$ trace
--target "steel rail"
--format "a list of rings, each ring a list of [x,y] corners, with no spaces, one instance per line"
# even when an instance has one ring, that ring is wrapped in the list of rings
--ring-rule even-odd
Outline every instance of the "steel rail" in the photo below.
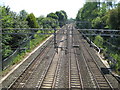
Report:
[[[54,57],[56,54],[58,53],[54,54],[54,56],[53,55],[52,59],[49,64],[42,76],[40,80],[39,80],[37,85],[36,86],[37,90],[38,89],[42,88],[42,86],[44,83],[44,81],[46,77],[48,74],[48,72],[55,61],[54,62]],[[59,58],[57,62],[55,71],[54,76],[57,77],[57,75],[56,75],[58,71],[57,71],[60,64],[59,65],[60,59],[60,58]],[[51,87],[51,88],[55,87],[55,85],[56,77],[55,80],[53,76],[53,80],[51,84],[52,84]],[[58,52],[59,56],[60,57],[61,56],[60,52],[59,54]],[[60,44],[60,43],[59,42],[59,44]]]
[[[48,50],[43,53],[47,53],[40,57],[43,57],[41,61],[43,61],[44,60],[46,55],[47,55],[49,50],[50,50],[52,46],[48,49]],[[30,82],[29,81],[31,77],[35,72],[35,71],[37,68],[36,66],[36,69],[32,72],[30,73],[32,73],[25,82],[25,83]],[[25,84],[21,87],[24,88],[25,86]],[[40,62],[38,66],[41,64]]]
[[[71,55],[66,55],[69,57],[70,57],[69,59],[68,57],[69,61],[68,64],[69,62],[68,66],[69,65],[69,90],[71,87],[71,82],[70,84],[71,80],[71,67],[70,63],[71,64]],[[71,52],[70,51],[70,53],[71,53]]]
[[[113,88],[109,81],[108,80],[103,74],[100,69],[100,68],[95,60],[95,59],[88,49],[85,43],[84,44],[84,45],[87,51],[96,65],[99,70],[106,81],[111,89],[113,89]],[[98,84],[98,83],[97,82],[97,84]],[[99,86],[99,88],[100,88],[100,87]]]
[[[80,72],[81,72],[79,65],[79,61],[78,60],[77,55],[75,55],[76,65],[77,63],[77,67],[79,74],[78,72],[79,76],[81,85],[81,89],[84,89],[83,80],[82,81],[82,76]],[[72,32],[71,30],[72,35],[71,39],[72,37],[72,43],[73,45],[73,41],[77,40],[73,37],[74,33],[73,35],[73,29],[74,29],[72,25]],[[75,47],[74,53],[76,54],[77,52]]]
[[[69,47],[70,48],[68,48],[70,53],[68,54],[70,58],[69,59],[69,88],[78,88],[79,86],[79,89],[83,89],[83,85],[82,78],[80,72],[80,70],[78,60],[76,56],[76,52],[75,48],[72,48],[72,42],[73,44],[72,40],[73,42],[72,38],[73,39],[72,37],[74,37],[69,35],[69,45],[68,43]],[[74,75],[76,72],[76,75],[74,76],[70,75],[73,74],[74,71]],[[71,32],[72,28],[71,28],[69,32],[70,33],[72,33],[72,30]],[[77,70],[76,71],[74,70],[75,68],[75,66]],[[72,60],[73,57],[75,60]],[[74,56],[72,56],[73,53]],[[75,79],[76,81],[73,80]],[[78,81],[79,79],[79,83]],[[74,81],[74,85],[73,84]],[[72,35],[73,35],[74,34],[72,34]],[[75,40],[75,39],[74,38],[74,40]],[[71,67],[71,65],[72,65],[72,66]],[[71,81],[72,81],[72,82],[71,83]],[[77,85],[77,86],[76,87],[76,85]]]
[[[88,49],[86,45],[84,44],[86,49],[90,55],[91,57],[94,61],[96,65],[99,70],[102,74],[102,75],[112,90],[113,88],[113,87],[110,83],[108,79],[107,80],[106,76],[104,76],[103,72],[101,72],[101,70],[99,66],[95,60],[95,59],[91,53]]]
[[[84,54],[82,54],[83,59],[88,72],[91,79],[95,81],[97,85],[97,82],[95,78],[93,78],[93,74],[90,70],[87,64],[86,60],[84,56]],[[78,37],[76,35],[76,40],[80,41]],[[94,86],[95,88],[96,86],[93,81],[92,82]],[[92,77],[90,75],[91,73]],[[82,50],[83,50],[83,49],[82,48]],[[84,88],[84,85],[83,86]]]
[[[36,84],[36,89],[40,89],[42,85],[42,83],[43,83],[47,73],[51,65],[55,54],[52,56],[52,58],[49,64],[46,68],[42,75],[42,76],[38,82],[37,86]]]
[[[92,70],[91,69],[91,68],[88,64],[86,60],[85,54],[83,52],[82,56],[86,65],[88,70],[92,75],[94,78],[93,79],[95,83],[95,85],[98,85],[96,86],[99,90],[100,88],[99,83],[97,81],[97,79],[96,79],[94,74]]]
[[[78,72],[81,84],[81,88],[83,89],[84,88],[83,83],[82,76],[80,72],[81,71],[79,65],[78,59],[77,58],[75,59],[77,64],[77,68],[79,73]],[[76,53],[76,51],[73,52]]]
[[[10,90],[14,85],[20,78],[27,70],[31,70],[32,66],[31,68],[29,67],[33,64],[34,65],[33,63],[37,62],[37,59],[36,58],[40,56],[38,54],[38,56],[31,61],[26,67],[23,71],[18,77],[19,78],[15,78],[17,79],[8,87],[8,90]],[[47,49],[47,46],[43,48],[41,53],[40,54],[40,55],[44,53],[43,52]],[[48,45],[48,44],[47,43],[47,45]],[[27,72],[27,74],[28,74],[28,73]],[[27,76],[27,75],[26,74],[26,76]]]
[[[96,79],[97,78],[93,78],[94,76],[93,72],[91,71],[86,61],[84,54],[82,54],[83,59],[85,63],[87,69],[89,73],[89,76],[91,74],[92,75],[92,79],[94,80],[97,85],[97,87],[94,83],[94,81],[93,83],[95,88],[100,86],[98,84],[98,83]]]
[[[53,83],[51,88],[55,88],[56,80],[57,80],[58,71],[61,64],[61,61],[63,59],[59,58],[59,61],[58,61],[57,68],[56,68],[55,75],[54,75],[54,80],[53,80]],[[63,56],[62,54],[61,56]],[[63,53],[62,53],[63,54]]]

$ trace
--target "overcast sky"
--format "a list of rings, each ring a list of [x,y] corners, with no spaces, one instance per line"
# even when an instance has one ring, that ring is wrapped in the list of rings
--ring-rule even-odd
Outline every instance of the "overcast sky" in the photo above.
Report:
[[[45,16],[50,13],[53,12],[55,12],[61,10],[67,11],[66,12],[69,18],[75,18],[78,11],[83,5],[85,2],[85,0],[0,0],[0,4],[3,5],[8,6],[10,7],[12,11],[19,13],[19,11],[23,10],[23,9],[27,11],[29,13],[33,12],[36,17],[41,16],[39,15],[43,15]]]
[[[42,15],[46,16],[48,14],[52,12],[55,12],[61,10],[67,11],[66,12],[69,18],[75,18],[77,13],[78,13],[78,10],[82,7],[83,7],[84,4],[86,0],[5,0],[0,0],[0,5],[10,6],[8,7],[10,7],[12,11],[19,13],[19,11],[24,10],[25,10],[29,13],[34,13],[35,16],[38,17]],[[87,0],[88,1],[97,1],[95,0]],[[120,0],[114,0],[116,1],[120,1]],[[110,1],[112,0],[107,0]],[[99,0],[101,1],[103,0]]]

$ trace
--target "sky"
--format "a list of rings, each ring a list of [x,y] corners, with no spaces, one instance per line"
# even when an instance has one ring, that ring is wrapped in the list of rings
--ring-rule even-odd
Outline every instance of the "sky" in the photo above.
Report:
[[[88,2],[92,1],[92,2],[97,0],[0,0],[0,5],[2,5],[9,6],[12,12],[13,11],[18,13],[22,10],[24,10],[28,12],[29,13],[34,13],[35,16],[38,17],[42,15],[45,16],[50,13],[53,12],[53,13],[57,11],[64,10],[67,14],[69,19],[70,18],[76,18],[76,16],[78,12],[79,9],[82,8],[85,2],[86,1],[90,1]],[[120,1],[120,0],[114,0],[116,1]],[[103,1],[105,0],[101,0],[99,1]],[[110,1],[112,0],[107,0]]]
[[[50,13],[53,12],[54,12],[58,11],[63,10],[67,13],[69,19],[70,18],[75,18],[77,14],[79,9],[82,7],[83,7],[83,5],[85,2],[85,0],[0,0],[0,5],[2,5],[9,6],[12,12],[13,11],[19,13],[19,11],[24,10],[28,12],[29,13],[34,13],[35,16],[38,17],[42,15],[45,16]]]

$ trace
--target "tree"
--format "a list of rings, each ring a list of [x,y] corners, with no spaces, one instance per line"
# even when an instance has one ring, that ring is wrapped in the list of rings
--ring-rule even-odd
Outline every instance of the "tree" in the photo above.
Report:
[[[48,17],[52,17],[50,18],[57,19],[58,21],[58,16],[54,13],[51,13],[46,16]]]
[[[61,11],[64,15],[65,16],[65,20],[67,20],[67,16],[68,17],[66,12],[62,10]]]
[[[91,21],[98,16],[99,7],[98,6],[98,2],[86,2],[84,6],[82,6],[84,7],[80,9],[77,14],[76,19],[78,21],[76,25],[78,29],[79,28],[91,28],[91,24],[89,24],[93,22]]]
[[[43,26],[43,28],[54,28],[58,27],[58,23],[55,19],[48,17],[47,17],[43,19],[42,18],[41,22]]]
[[[80,11],[81,19],[85,21],[90,21],[90,22],[99,15],[96,13],[98,12],[98,8],[97,4],[99,3],[95,2],[86,2],[86,3],[83,8],[81,12]]]
[[[119,8],[113,9],[109,11],[108,16],[107,22],[109,26],[109,28],[114,29],[120,29],[120,23],[119,16],[118,16],[120,13],[119,11],[118,11],[120,7]]]
[[[28,14],[25,10],[21,10],[19,14],[20,14],[19,17],[20,15],[20,19],[25,20],[26,19]]]
[[[107,5],[104,1],[101,5],[100,9],[98,13],[99,16],[101,17],[105,15],[107,11]]]
[[[39,27],[43,28],[42,19],[46,18],[43,16],[39,16],[37,19],[37,21],[39,25]]]
[[[10,10],[11,9],[7,6],[8,7],[2,6],[4,7],[0,7],[0,9],[2,13],[0,13],[2,24],[2,26],[0,27],[5,28],[11,28],[11,30],[2,30],[2,33],[13,33],[22,32],[26,32],[24,31],[15,30],[17,31],[12,30],[12,28],[28,28],[27,22],[26,20],[22,20],[18,14]],[[19,44],[22,40],[26,38],[27,35],[17,35],[3,34],[2,37],[3,38],[2,41],[2,58],[4,59],[14,52],[15,49],[18,48]]]
[[[104,26],[102,21],[100,17],[98,17],[92,20],[92,27],[96,29],[100,29],[104,27],[102,26]]]
[[[30,28],[38,28],[39,26],[33,13],[32,13],[28,15],[26,20],[28,21],[28,24]]]
[[[66,24],[65,23],[67,20],[67,15],[65,11],[61,10],[62,11],[57,11],[56,14],[58,17],[58,19],[60,27],[61,27]]]
[[[98,47],[102,48],[103,46],[103,42],[104,42],[103,38],[99,35],[97,37],[96,35],[94,42]]]

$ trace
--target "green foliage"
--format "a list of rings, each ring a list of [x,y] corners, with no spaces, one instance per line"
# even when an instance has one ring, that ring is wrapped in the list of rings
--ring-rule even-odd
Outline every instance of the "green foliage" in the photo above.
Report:
[[[44,28],[54,28],[58,27],[58,23],[55,19],[48,17],[45,18],[41,20],[43,27]]]
[[[110,2],[105,2],[101,3],[97,2],[86,2],[84,6],[79,10],[77,15],[76,17],[76,21],[80,21],[81,23],[82,24],[77,23],[76,26],[77,24],[77,28],[90,28],[90,27],[86,27],[88,26],[86,22],[86,25],[83,23],[81,22],[86,21],[91,23],[91,25],[89,25],[93,27],[91,28],[96,28],[99,29],[104,28],[119,29],[120,27],[120,21],[119,17],[120,13],[120,8],[118,5],[117,8],[115,7],[114,3]]]
[[[60,11],[64,14],[64,20],[67,20],[67,16],[68,17],[66,12],[63,10]]]
[[[65,23],[67,20],[67,15],[65,11],[61,10],[62,11],[57,11],[56,14],[58,16],[59,26],[61,27],[66,24]]]
[[[58,28],[59,26],[59,22],[58,22],[59,20],[63,22],[65,22],[67,20],[67,16],[65,11],[58,11],[62,16],[63,18],[60,17],[60,15],[58,15],[55,13],[51,13],[46,16],[48,17],[41,16],[37,18],[35,17],[33,13],[29,14],[24,10],[20,11],[19,14],[16,13],[10,10],[10,8],[5,6],[0,6],[0,13],[2,24],[2,28],[10,28],[10,30],[2,30],[3,33],[26,33],[24,32],[31,33],[42,33],[44,32],[39,30],[34,32],[33,31],[19,30],[12,30],[12,28],[40,28],[38,27],[43,28]],[[14,34],[16,35],[12,34],[13,35],[7,34],[3,34],[2,37],[2,60],[3,60],[11,55],[15,50],[21,46],[24,46],[26,48],[28,48],[29,46],[29,45],[28,45],[27,45],[29,41],[25,42],[24,45],[23,45],[23,41],[25,41],[29,38],[27,37],[33,36],[33,37],[30,41],[30,45],[30,49],[24,51],[24,50],[19,50],[25,52],[21,52],[17,55],[19,56],[14,57],[14,58],[13,62],[10,63],[14,64],[20,62],[24,57],[27,51],[28,52],[32,51],[32,49],[33,49],[50,35],[44,35],[34,34],[28,35],[26,34],[22,35]],[[47,30],[43,33],[50,33],[54,31],[50,30],[52,31],[47,31]],[[62,24],[63,25],[66,23]]]
[[[89,2],[85,3],[85,4],[78,12],[76,17],[76,21],[80,21],[76,23],[76,27],[79,28],[91,28],[91,25],[93,29],[118,29],[119,31],[120,27],[120,18],[119,20],[120,14],[120,4],[119,2],[117,6],[112,2],[107,2],[109,0],[104,1],[106,2],[100,3],[94,2]],[[110,37],[102,37],[99,35],[95,37],[91,37],[94,41],[95,44],[99,47],[104,49],[104,52],[109,52],[110,56],[112,56],[116,61],[117,59],[117,63],[115,67],[115,68],[118,73],[117,69],[120,69],[120,50],[117,48],[120,47],[120,37],[112,37],[110,40]],[[110,41],[108,42],[112,45],[111,46],[106,43],[106,41]]]
[[[105,15],[107,11],[107,5],[104,1],[101,6],[102,6],[99,11],[98,13],[99,17],[101,17]]]
[[[102,48],[103,46],[103,42],[104,42],[103,38],[99,35],[97,37],[96,35],[94,42],[98,47]]]
[[[118,15],[120,14],[120,7],[113,9],[109,11],[108,15],[108,19],[107,22],[110,28],[113,29],[120,29],[120,20]]]
[[[46,16],[48,17],[52,17],[50,18],[57,19],[58,21],[58,16],[54,13],[51,13]]]
[[[110,53],[110,56],[114,58],[114,61],[115,59],[117,63],[116,63],[114,68],[119,75],[120,75],[120,72],[117,70],[120,69],[120,54]]]
[[[21,10],[19,14],[20,18],[20,19],[25,20],[26,19],[28,14],[25,10]]]
[[[8,45],[4,45],[6,44],[2,43],[2,49],[3,47],[2,51],[2,55],[3,59],[6,57],[7,57],[14,52],[12,51],[10,46]]]
[[[93,27],[97,29],[103,28],[103,24],[102,26],[103,23],[100,17],[98,17],[92,20],[92,27]]]
[[[38,28],[39,26],[33,13],[32,13],[28,15],[26,20],[28,21],[28,24],[30,28]]]
[[[97,4],[99,3],[95,2],[86,2],[86,3],[81,11],[81,19],[85,21],[90,21],[94,18],[97,17],[97,13],[96,12],[98,9]]]
[[[2,19],[1,18],[2,24],[2,28],[7,28],[12,27],[12,26],[14,22],[13,23],[13,18],[11,18],[10,12],[11,14],[10,9],[9,7],[2,6],[4,7],[1,7],[1,12],[3,13],[0,13],[0,15]]]
[[[98,4],[97,2],[86,2],[85,5],[83,6],[83,8],[80,9],[80,10],[78,11],[78,14],[77,14],[76,21],[78,21],[78,23],[76,24],[77,28],[91,28],[92,24],[89,24],[92,23],[92,20],[98,16],[98,10],[99,10],[99,7],[97,6]],[[94,27],[95,25],[93,25]],[[93,22],[94,22],[94,21]]]
[[[27,22],[24,18],[24,20],[20,18],[21,17],[14,12],[9,10],[11,9],[8,7],[2,6],[4,7],[0,7],[2,13],[0,13],[0,16],[2,16],[2,20],[1,18],[2,24],[2,28],[28,28]],[[26,38],[26,35],[20,35],[22,36],[18,35],[14,35],[4,34],[6,35],[2,35],[2,59],[3,59],[7,57],[13,53],[15,49],[16,48],[18,47],[20,42],[25,38]],[[16,33],[19,31],[9,30],[4,30],[1,32],[6,33]],[[23,32],[25,32],[24,30]]]
[[[42,19],[46,18],[43,16],[41,16],[37,18],[37,21],[39,25],[39,27],[43,28]]]
[[[65,25],[65,22],[67,21],[67,15],[65,11],[62,10],[61,11],[57,11],[56,13],[50,13],[47,15],[47,18],[45,18],[42,21],[43,22],[43,25],[45,27],[51,26],[52,28],[57,27],[59,25],[61,28],[63,25]],[[48,23],[46,23],[47,21]],[[47,24],[45,25],[45,24]],[[51,19],[50,18],[51,18]],[[45,23],[45,24],[44,23]]]
[[[54,13],[50,13],[49,15],[48,13],[46,20],[48,20],[48,23],[46,23],[50,25],[48,26],[52,26],[50,27],[54,28],[58,27],[59,23],[58,22],[59,17]],[[46,21],[45,20],[45,22],[46,22]],[[44,22],[43,21],[43,23],[44,23]]]
[[[1,12],[0,15],[1,17],[2,15],[2,20],[1,18],[2,24],[2,28],[28,28],[27,22],[24,17],[24,19],[19,18],[22,17],[18,15],[14,12],[9,10],[11,9],[8,7],[2,6],[4,7],[0,7],[1,9],[2,14]],[[22,40],[27,37],[25,36],[27,35],[20,35],[22,36],[18,35],[14,35],[4,34],[6,35],[2,35],[2,57],[3,59],[7,57],[11,54],[12,54],[12,53],[15,49],[16,48],[20,45],[19,44],[21,41]],[[4,33],[16,33],[19,31],[8,30],[4,31],[6,30],[1,31]],[[24,30],[23,32],[25,32]]]
[[[42,41],[46,39],[47,38],[43,35],[36,34],[34,35],[35,39],[30,40],[30,49],[26,50],[26,52],[19,53],[14,59],[13,62],[10,63],[10,65],[13,65],[20,62],[27,54],[29,52],[31,52],[35,47],[36,49],[36,45],[37,47]],[[42,31],[37,31],[37,33],[40,33]]]

